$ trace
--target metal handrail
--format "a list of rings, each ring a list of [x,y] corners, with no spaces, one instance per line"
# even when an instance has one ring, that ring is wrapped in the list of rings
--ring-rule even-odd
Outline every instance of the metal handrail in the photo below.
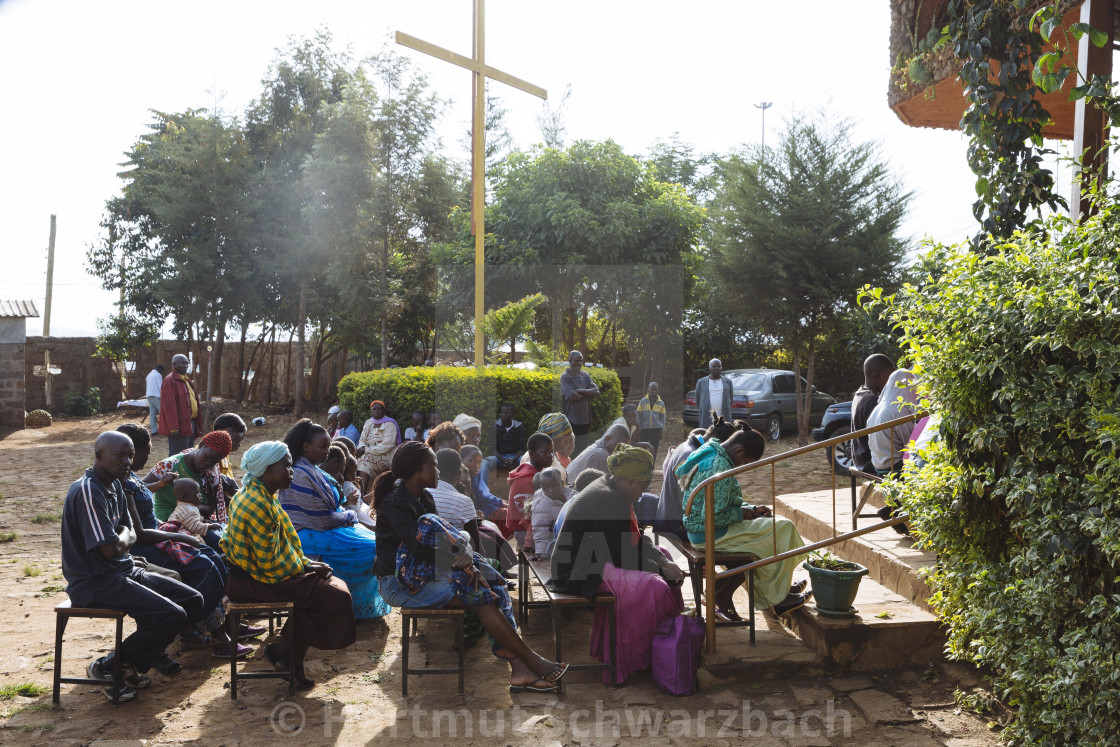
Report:
[[[704,491],[705,556],[704,583],[707,592],[704,600],[706,628],[706,649],[714,653],[716,636],[715,601],[715,585],[717,577],[725,577],[736,574],[726,571],[717,576],[715,569],[714,485],[720,481],[769,465],[771,469],[772,504],[776,496],[776,473],[774,465],[782,461],[911,422],[917,421],[929,413],[919,412],[828,439],[720,472],[703,480],[689,491],[688,499],[684,509],[684,516],[690,516],[695,498],[700,491]],[[836,534],[836,492],[835,469],[832,473],[833,515],[832,527],[833,537],[827,544],[834,544],[839,540]],[[774,555],[756,562],[762,565],[769,564],[762,561],[778,562],[772,559],[779,555],[776,548],[776,514],[772,518],[772,540],[774,544]],[[892,520],[865,529],[869,531],[899,523],[899,516]],[[754,601],[752,597],[750,612],[753,632]],[[810,551],[799,547],[792,555],[799,555]],[[856,530],[855,537],[868,532]],[[790,553],[782,553],[782,557],[791,557]]]

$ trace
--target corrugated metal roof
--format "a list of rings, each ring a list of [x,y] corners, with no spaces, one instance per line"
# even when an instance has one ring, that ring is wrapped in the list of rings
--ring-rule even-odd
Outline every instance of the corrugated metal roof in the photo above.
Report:
[[[0,299],[0,318],[5,317],[39,317],[39,313],[33,300],[14,300]]]

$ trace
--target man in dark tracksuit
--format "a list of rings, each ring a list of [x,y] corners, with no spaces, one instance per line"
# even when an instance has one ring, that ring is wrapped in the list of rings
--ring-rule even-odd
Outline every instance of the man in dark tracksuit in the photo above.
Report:
[[[67,592],[74,606],[123,610],[136,621],[137,630],[121,643],[121,661],[125,683],[117,695],[120,700],[132,700],[137,689],[148,687],[152,682],[144,673],[153,667],[165,674],[178,674],[180,667],[165,651],[184,625],[198,623],[204,616],[203,597],[199,592],[169,577],[150,573],[134,561],[128,550],[136,540],[121,482],[129,476],[135,451],[131,440],[123,433],[109,430],[95,440],[95,465],[70,486],[64,503],[61,532],[63,574],[68,583]],[[87,670],[89,678],[107,680],[103,692],[112,700],[113,654],[92,661]]]

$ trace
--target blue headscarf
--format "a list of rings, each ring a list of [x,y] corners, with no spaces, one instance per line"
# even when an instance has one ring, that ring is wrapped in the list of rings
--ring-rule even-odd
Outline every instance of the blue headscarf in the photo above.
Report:
[[[281,441],[264,441],[249,448],[242,458],[240,466],[246,473],[243,483],[252,478],[259,478],[269,466],[282,460],[289,452],[285,443]]]

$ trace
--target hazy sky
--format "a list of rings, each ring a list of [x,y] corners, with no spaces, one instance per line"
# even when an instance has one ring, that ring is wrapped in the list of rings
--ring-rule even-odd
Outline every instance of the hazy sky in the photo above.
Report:
[[[219,104],[227,112],[240,113],[257,94],[269,63],[290,35],[308,35],[323,25],[358,56],[376,53],[398,29],[469,56],[471,49],[471,0],[269,2],[196,0],[190,3],[47,0],[0,0],[0,258],[0,298],[44,299],[49,215],[58,214],[52,335],[94,335],[96,318],[112,315],[115,298],[85,272],[85,251],[97,239],[104,201],[120,189],[117,173],[125,152],[151,121],[149,110],[176,111]],[[766,117],[767,137],[776,138],[783,117],[822,106],[856,121],[856,138],[880,141],[885,158],[916,195],[906,234],[951,242],[975,230],[970,211],[974,180],[965,160],[966,141],[959,133],[905,127],[887,107],[889,4],[881,0],[841,3],[831,0],[661,2],[490,0],[486,6],[488,63],[547,89],[555,102],[570,83],[567,138],[615,139],[631,154],[641,154],[658,139],[678,134],[701,151],[722,152],[759,141],[763,128],[756,102],[774,102]],[[470,121],[470,73],[398,46],[428,74],[434,91],[452,100],[440,124],[444,147],[454,156],[468,158],[464,137]],[[540,101],[493,81],[489,87],[511,111],[508,123],[517,146],[526,148],[539,140]],[[28,334],[41,334],[41,320],[28,320]]]

